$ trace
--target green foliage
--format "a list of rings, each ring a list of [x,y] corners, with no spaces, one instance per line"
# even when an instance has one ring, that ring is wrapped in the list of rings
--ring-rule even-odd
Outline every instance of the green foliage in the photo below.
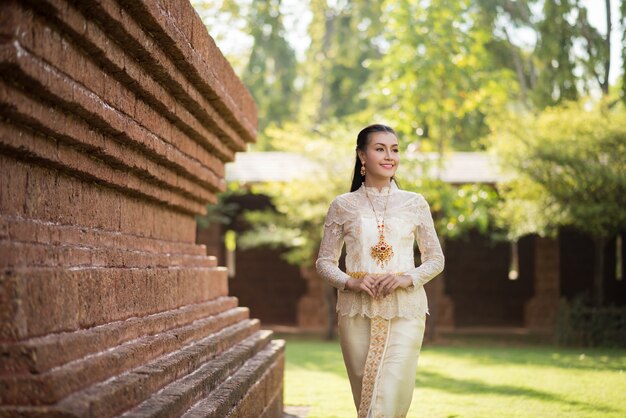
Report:
[[[247,215],[256,228],[240,240],[246,245],[286,246],[288,260],[308,265],[317,248],[322,220],[331,198],[347,190],[351,176],[355,135],[363,125],[381,121],[397,129],[404,153],[399,175],[402,188],[422,193],[431,204],[440,236],[456,237],[475,227],[484,232],[506,230],[511,240],[529,233],[550,234],[566,223],[596,235],[606,235],[624,226],[624,180],[620,173],[624,168],[623,112],[614,107],[613,113],[587,112],[575,107],[548,108],[543,115],[529,115],[520,109],[539,110],[571,98],[585,97],[593,87],[605,87],[608,51],[605,37],[589,24],[585,4],[575,0],[448,0],[427,2],[412,0],[311,0],[307,5],[313,17],[307,29],[309,44],[299,63],[285,33],[286,14],[281,0],[193,0],[218,42],[235,32],[243,34],[250,47],[246,54],[227,55],[257,100],[261,128],[254,149],[301,152],[318,164],[316,172],[289,184],[270,184],[254,188],[271,196],[276,212]],[[482,150],[492,145],[506,167],[517,174],[511,181],[499,186],[497,193],[489,185],[454,186],[423,176],[428,163],[411,154],[405,144],[416,146],[423,152],[437,151],[442,159],[450,150]],[[538,42],[528,45],[521,43],[518,30],[531,34]],[[228,221],[221,207],[208,209],[217,221]],[[622,0],[620,28],[626,28],[626,2]],[[614,89],[603,94],[615,104],[619,99]],[[225,21],[229,30],[219,32]]]
[[[298,103],[298,93],[295,86],[298,68],[295,52],[288,41],[283,21],[282,0],[253,1],[241,0],[192,0],[193,5],[207,26],[210,34],[215,38],[218,44],[233,44],[238,46],[229,48],[227,57],[256,101],[258,111],[259,127],[260,132],[270,123],[282,124],[282,121],[292,119]]]
[[[244,233],[239,242],[242,248],[258,246],[267,246],[285,249],[283,256],[286,261],[294,265],[307,266],[311,265],[321,238],[321,234],[324,218],[330,202],[327,187],[315,181],[297,180],[287,183],[266,183],[254,188],[255,193],[261,193],[271,196],[273,202],[276,207],[276,211],[251,211],[246,213],[245,218],[254,228]]]
[[[248,26],[254,42],[248,62],[242,76],[243,81],[252,93],[255,99],[259,113],[259,129],[263,130],[269,122],[280,124],[283,120],[289,120],[296,108],[296,95],[294,83],[296,76],[296,62],[295,53],[285,38],[285,31],[280,10],[281,0],[269,0],[265,1],[254,1],[248,6],[247,16]]]
[[[251,37],[247,29],[247,22],[241,11],[240,0],[191,0],[191,4],[198,13],[208,30],[208,32],[225,54],[229,62],[238,74],[241,74],[246,66],[249,59],[250,52],[249,48],[252,43]],[[223,45],[237,44],[237,48],[232,47],[225,51]]]
[[[400,181],[402,188],[411,191],[422,194],[430,204],[431,211],[434,215],[435,225],[439,236],[453,239],[462,236],[472,230],[476,230],[482,233],[494,233],[492,213],[499,199],[496,190],[489,184],[473,184],[453,185],[422,174],[426,171],[429,163],[411,156],[405,156],[402,161],[400,170],[401,174]]]
[[[254,193],[261,193],[271,197],[275,210],[247,212],[245,219],[253,225],[253,230],[244,233],[239,242],[243,248],[261,245],[284,248],[283,257],[292,264],[306,266],[311,264],[320,242],[324,219],[330,203],[335,196],[348,191],[352,174],[354,146],[352,136],[357,127],[350,129],[343,125],[330,123],[312,131],[306,131],[296,124],[288,124],[283,128],[273,127],[269,130],[274,148],[286,151],[304,153],[315,165],[316,169],[310,173],[304,173],[303,177],[287,182],[274,182],[255,185],[252,189]]]
[[[381,23],[381,0],[354,0],[330,2],[325,0],[310,0],[310,9],[313,15],[308,31],[311,42],[306,55],[306,59],[300,68],[303,79],[302,97],[299,121],[305,125],[314,125],[361,112],[368,107],[368,98],[362,87],[372,76],[370,63],[380,59],[381,53],[378,40],[384,29]]]
[[[561,301],[556,322],[556,337],[559,344],[574,346],[601,347],[626,347],[626,307],[617,307],[613,306],[603,307],[589,307],[583,298],[579,297],[569,302]]]
[[[494,211],[496,225],[506,231],[507,237],[511,240],[516,240],[523,236],[531,234],[537,234],[541,236],[555,236],[558,232],[558,227],[566,222],[566,216],[554,199],[543,186],[534,182],[526,177],[521,177],[498,185],[498,190],[502,200],[498,202]]]
[[[576,0],[563,0],[559,1],[545,0],[543,7],[544,19],[537,25],[540,36],[535,52],[537,58],[536,63],[540,65],[537,84],[533,92],[535,96],[534,102],[542,106],[553,105],[566,100],[577,100],[579,95],[576,83],[578,77],[574,74],[575,62],[575,56],[572,52],[574,42],[577,36],[575,22],[571,22],[569,18],[574,12]]]
[[[451,147],[458,150],[481,149],[480,139],[488,130],[484,119],[490,110],[502,107],[510,98],[510,94],[515,91],[514,75],[508,70],[495,67],[485,47],[491,36],[479,23],[479,10],[468,0],[450,0],[426,3],[422,2],[389,0],[383,3],[387,48],[382,59],[372,64],[378,75],[373,86],[369,87],[376,114],[382,116],[403,135],[410,137],[421,136],[420,150],[444,152]]]
[[[617,57],[610,58],[610,40],[590,23],[588,9],[608,8],[607,2],[582,2],[575,0],[518,0],[514,2],[509,0],[475,0],[474,2],[481,11],[479,19],[483,27],[490,28],[491,35],[488,45],[488,51],[498,67],[508,68],[516,74],[519,91],[518,101],[527,108],[543,109],[544,107],[558,104],[565,100],[575,100],[590,93],[592,89],[599,90],[606,96],[609,92],[608,75],[610,67],[617,62]],[[626,29],[626,24],[622,21],[621,28]],[[525,33],[524,37],[518,36],[521,31]]]
[[[499,199],[498,195],[492,186],[483,184],[466,184],[459,186],[449,186],[445,188],[442,187],[434,190],[446,191],[444,196],[440,193],[439,197],[431,198],[430,202],[438,202],[442,207],[440,213],[443,215],[438,220],[442,225],[438,230],[446,232],[439,234],[451,238],[455,238],[467,233],[471,230],[475,230],[484,233],[495,233],[493,221],[491,213]],[[434,205],[436,209],[438,205]]]
[[[539,109],[585,95],[598,86],[604,95],[610,94],[607,80],[609,67],[619,61],[610,55],[610,40],[589,22],[587,8],[604,8],[608,2],[586,3],[575,0],[449,0],[425,2],[413,0],[313,0],[301,3],[301,16],[285,15],[283,0],[256,1],[246,0],[192,0],[193,4],[207,24],[209,30],[259,103],[261,135],[269,124],[293,119],[309,127],[336,118],[363,113],[373,120],[385,119],[402,133],[413,136],[418,129],[425,140],[424,151],[450,145],[456,149],[483,149],[482,137],[487,133],[486,118],[507,106]],[[312,17],[307,29],[307,39],[288,42],[284,27],[285,17],[299,22],[310,10]],[[626,34],[626,7],[621,0],[617,31]],[[297,41],[307,45],[303,60],[296,62],[293,47]],[[622,71],[624,80],[626,60],[622,60]],[[621,82],[621,92],[626,88],[626,83]]]
[[[530,116],[511,121],[494,135],[494,147],[500,158],[503,166],[515,172],[515,180],[501,186],[501,192],[505,199],[501,206],[500,223],[508,225],[514,237],[533,232],[544,234],[552,232],[561,225],[571,225],[592,236],[609,237],[626,228],[626,178],[623,174],[626,170],[626,111],[606,112],[600,107],[589,111],[577,104],[572,104],[548,109],[536,117]]]
[[[331,123],[318,126],[315,131],[304,131],[296,124],[288,124],[283,128],[272,127],[268,131],[272,139],[272,146],[283,151],[300,152],[315,163],[316,169],[301,178],[287,182],[258,184],[253,187],[254,193],[262,193],[271,197],[275,210],[247,212],[246,219],[254,228],[242,236],[239,242],[243,247],[264,245],[285,249],[284,257],[288,262],[299,265],[310,265],[316,255],[322,232],[324,217],[333,198],[340,194],[348,192],[354,165],[354,139],[361,126],[347,118],[348,124]],[[497,201],[497,194],[490,185],[471,184],[455,186],[429,178],[420,173],[427,173],[427,163],[406,152],[402,157],[398,173],[398,177],[401,188],[423,194],[431,206],[431,210],[435,215],[436,227],[440,236],[453,238],[463,235],[473,228],[488,233],[492,224],[490,214]],[[406,144],[400,141],[401,149],[406,150]]]
[[[196,219],[198,226],[205,229],[214,224],[227,224],[231,222],[233,218],[239,210],[239,205],[228,201],[230,197],[236,194],[242,194],[246,192],[244,189],[240,188],[237,183],[230,183],[226,191],[218,195],[218,200],[216,204],[207,205],[207,213],[201,216],[197,216]]]
[[[622,33],[622,56],[623,64],[621,82],[621,87],[620,96],[623,104],[626,106],[626,0],[621,0],[620,9],[620,27],[623,28]]]

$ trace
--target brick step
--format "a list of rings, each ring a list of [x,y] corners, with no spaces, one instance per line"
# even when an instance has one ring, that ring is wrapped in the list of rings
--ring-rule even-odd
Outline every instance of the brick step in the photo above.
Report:
[[[136,317],[74,332],[57,333],[9,344],[0,344],[0,356],[3,360],[0,364],[0,376],[8,374],[31,373],[40,374],[74,360],[118,346],[131,340],[160,333],[189,324],[197,320],[216,315],[237,307],[237,299],[233,297],[220,297],[203,303],[189,305],[173,310],[158,313],[142,317]]]
[[[56,333],[76,332],[118,321],[123,321],[136,317],[142,318],[161,312],[175,310],[183,306],[198,304],[228,295],[227,269],[223,267],[207,268],[154,268],[148,269],[126,268],[88,268],[60,269],[42,267],[38,268],[18,268],[1,271],[0,294],[10,295],[21,303],[4,304],[0,324],[0,343],[13,343]]]
[[[213,316],[197,320],[189,324],[152,335],[144,336],[127,342],[113,348],[72,361],[39,374],[18,374],[0,377],[0,395],[2,404],[17,405],[30,405],[53,404],[77,391],[116,375],[123,373],[149,361],[179,350],[183,347],[214,333],[221,337],[216,340],[226,348],[235,343],[225,334],[219,331],[226,327],[258,327],[257,323],[250,323],[248,309],[237,307]],[[222,336],[225,340],[221,341]]]
[[[282,405],[282,379],[284,367],[284,350],[285,344],[284,340],[273,340],[265,348],[249,359],[227,380],[217,388],[186,411],[181,417],[190,418],[208,417],[213,418],[236,417],[246,418],[251,416],[252,411],[260,411],[259,405],[266,405],[261,416],[276,416]]]
[[[123,416],[128,418],[180,416],[195,404],[216,391],[222,391],[222,387],[235,376],[249,363],[250,359],[255,358],[265,352],[270,345],[271,331],[262,330],[256,333],[236,345],[219,357],[202,365],[192,373],[172,383],[153,395],[142,403],[124,414]],[[246,389],[238,386],[237,390]]]
[[[123,166],[120,161],[103,154],[101,150],[82,143],[78,140],[70,142],[65,135],[63,141],[58,137],[64,134],[55,132],[41,122],[34,125],[35,129],[21,128],[27,126],[30,118],[28,107],[41,106],[42,110],[53,104],[43,105],[34,100],[28,102],[28,97],[12,85],[7,85],[2,88],[7,91],[8,97],[0,103],[4,107],[10,110],[6,112],[11,123],[4,122],[0,124],[1,145],[5,152],[25,161],[36,162],[78,178],[88,179],[135,196],[170,205],[189,215],[202,214],[205,208],[191,193],[164,187],[162,180],[154,180],[157,176],[139,172],[133,168]],[[221,183],[212,172],[196,163],[198,170],[204,170],[207,179],[213,181],[207,185],[212,190],[207,191],[207,200],[215,201],[213,190],[221,190]],[[32,63],[25,64],[24,70],[36,68],[38,72],[46,72],[45,68],[37,68],[43,65],[38,57],[25,55]],[[28,74],[20,83],[36,84],[37,80],[35,74]],[[58,74],[54,85],[71,84],[69,80]],[[137,127],[137,131],[127,131],[133,134],[150,137],[150,133]],[[8,46],[0,44],[0,54],[6,54]],[[94,112],[82,116],[86,118],[95,119],[98,115]],[[165,178],[175,183],[176,173]],[[134,155],[135,161],[148,158],[140,155]],[[80,144],[88,149],[88,153],[78,150]],[[180,153],[171,152],[182,159],[187,158]],[[62,101],[61,97],[54,97],[51,102]],[[20,135],[10,136],[10,132],[18,131]],[[73,125],[72,117],[68,117],[69,125]],[[119,116],[124,121],[128,121],[129,117]],[[54,149],[59,151],[55,154],[48,154]],[[110,135],[123,136],[125,132]],[[0,67],[0,73],[4,77],[7,72],[2,72]],[[19,74],[20,70],[16,70],[11,73]],[[20,51],[16,50],[12,52],[18,55]],[[88,92],[84,92],[85,97],[89,97]],[[72,111],[59,106],[62,110]]]
[[[161,255],[166,254],[196,256],[204,256],[214,259],[217,267],[217,259],[213,256],[207,256],[206,246],[186,242],[161,239],[113,230],[102,229],[57,222],[43,221],[38,219],[0,214],[0,239],[9,239],[15,241],[51,245],[80,245],[92,248],[108,248],[129,251],[136,251]]]
[[[26,76],[33,81],[22,85],[24,90],[45,100],[52,100],[57,108],[80,114],[93,125],[100,127],[103,133],[115,131],[128,136],[129,141],[121,141],[139,151],[150,140],[169,146],[167,165],[184,177],[175,182],[171,175],[163,176],[148,160],[139,165],[131,163],[126,167],[131,171],[142,172],[186,193],[191,199],[207,195],[202,184],[212,189],[219,188],[220,178],[224,175],[219,161],[232,161],[235,153],[210,130],[179,105],[174,97],[151,79],[143,66],[126,55],[127,51],[106,39],[111,34],[102,31],[96,24],[89,22],[89,30],[72,39],[72,28],[65,25],[73,21],[58,21],[59,32],[45,25],[46,18],[38,15],[42,3],[51,3],[68,13],[64,17],[84,25],[83,17],[65,0],[37,0],[34,15],[25,4],[12,8],[13,18],[28,28],[28,36],[18,36],[15,42],[20,53],[12,70],[5,70],[6,79],[15,82]],[[129,163],[128,158],[108,146],[102,148],[92,139],[58,134],[76,132],[74,127],[53,131],[60,139],[84,141],[87,147],[96,145],[95,149],[105,160],[112,156],[117,163]],[[56,88],[49,82],[65,78],[67,86],[62,89]],[[152,159],[166,156],[161,152],[158,157],[149,152],[143,155]],[[107,106],[106,110],[93,108],[96,103]],[[47,67],[47,76],[34,68]],[[44,46],[42,40],[47,38],[55,39]],[[40,125],[47,127],[51,121],[43,120]],[[205,176],[197,176],[202,165]],[[36,116],[37,112],[30,111],[29,115]],[[180,151],[175,157],[171,151]],[[93,118],[86,118],[86,114],[92,114]],[[40,61],[29,57],[30,53]],[[153,58],[148,51],[147,59]],[[131,150],[129,155],[138,155]],[[79,59],[82,65],[75,65]]]
[[[94,18],[106,33],[114,35],[119,44],[125,46],[126,52],[144,64],[142,69],[149,72],[149,76],[167,89],[169,94],[176,98],[183,109],[161,111],[165,114],[171,113],[183,122],[187,112],[203,124],[216,125],[217,136],[232,149],[241,151],[245,149],[245,143],[256,136],[256,111],[250,112],[255,106],[253,99],[237,79],[228,62],[218,63],[219,58],[213,53],[216,43],[209,37],[205,37],[205,43],[198,37],[204,35],[205,29],[193,28],[193,42],[201,42],[201,46],[192,50],[183,51],[178,48],[178,41],[188,45],[191,38],[185,40],[177,37],[183,34],[177,28],[168,34],[164,30],[162,18],[183,15],[182,10],[189,5],[177,2],[173,10],[163,10],[164,4],[153,4],[133,0],[127,2],[129,15],[134,16],[138,26],[129,25],[130,20],[123,18],[105,2],[97,3],[86,1],[75,4],[86,14]],[[143,78],[135,76],[138,86],[132,86],[137,90],[146,88],[146,92],[155,91],[147,86]],[[168,46],[166,50],[147,47],[154,43],[155,39]],[[226,87],[214,84],[216,72],[223,74],[222,83],[226,82]],[[184,60],[171,60],[176,56],[187,56]],[[190,29],[190,21],[186,20],[182,26]],[[206,72],[209,61],[215,65]],[[126,69],[128,64],[120,63],[116,65]],[[199,57],[199,53],[208,53],[208,57]],[[195,64],[195,69],[188,67],[189,62]],[[215,87],[210,89],[207,83]],[[159,108],[156,102],[153,106]]]
[[[181,254],[158,254],[141,251],[101,247],[93,247],[82,245],[70,245],[66,244],[52,245],[0,239],[0,253],[8,255],[0,260],[0,269],[27,267],[96,268],[154,268],[177,267],[212,268],[217,267],[217,260],[213,257]]]
[[[198,369],[207,364],[220,365],[226,362],[226,356],[230,349],[258,332],[260,327],[259,321],[254,319],[240,322],[205,338],[197,341],[175,352],[150,362],[130,371],[71,395],[56,405],[54,409],[67,416],[104,418],[116,416],[138,405],[160,389],[185,376],[195,376]]]
[[[0,417],[99,417],[117,416],[134,407],[168,384],[190,374],[204,364],[218,358],[213,364],[221,363],[223,353],[247,338],[259,332],[259,320],[245,320],[186,346],[175,352],[166,355],[121,374],[72,394],[55,405],[24,406],[0,406]]]

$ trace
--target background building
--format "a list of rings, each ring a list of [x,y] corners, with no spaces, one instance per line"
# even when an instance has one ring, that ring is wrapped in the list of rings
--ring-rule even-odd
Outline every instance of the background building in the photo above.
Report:
[[[446,257],[446,267],[443,275],[426,285],[431,307],[430,328],[435,323],[438,329],[487,328],[513,327],[552,333],[561,299],[569,300],[589,293],[592,287],[593,243],[589,237],[572,229],[562,229],[557,238],[545,238],[534,235],[525,236],[516,243],[495,240],[475,230],[457,239],[447,239],[443,244]],[[326,289],[322,280],[310,269],[298,269],[282,259],[280,249],[261,248],[245,249],[236,248],[230,260],[234,263],[234,273],[229,280],[232,291],[257,316],[267,323],[322,329],[327,323]],[[226,167],[226,180],[248,185],[268,181],[287,181],[314,169],[311,163],[298,154],[271,152],[251,152],[240,156]],[[451,184],[482,183],[492,185],[505,179],[487,153],[457,152],[450,154],[440,174],[442,180]],[[198,239],[223,259],[228,259],[226,248],[220,238],[228,228],[240,233],[247,228],[240,215],[245,210],[271,207],[271,201],[262,195],[242,194],[228,199],[239,206],[232,223],[199,230]],[[618,267],[619,262],[618,239],[613,239],[606,248],[606,274],[607,304],[626,305],[626,285]],[[278,304],[274,297],[280,293]],[[625,251],[621,248],[622,260]]]

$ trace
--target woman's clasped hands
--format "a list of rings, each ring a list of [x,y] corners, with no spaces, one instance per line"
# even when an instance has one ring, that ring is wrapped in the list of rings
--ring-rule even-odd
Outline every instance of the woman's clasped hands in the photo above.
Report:
[[[388,274],[384,275],[367,275],[360,279],[352,278],[349,279],[345,286],[346,290],[357,292],[365,292],[375,299],[379,299],[387,296],[397,289],[400,288],[406,288],[412,285],[412,280],[410,276],[406,275],[401,275]]]

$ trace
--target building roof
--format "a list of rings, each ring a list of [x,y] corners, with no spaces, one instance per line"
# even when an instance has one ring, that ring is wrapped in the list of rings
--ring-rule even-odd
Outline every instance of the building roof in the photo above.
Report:
[[[453,152],[446,155],[441,173],[439,177],[445,182],[452,183],[496,183],[505,180],[506,176],[499,170],[497,162],[491,154],[484,152]],[[435,162],[438,157],[436,153],[426,153],[421,155],[422,158]],[[435,164],[431,164],[428,173],[431,177],[436,177],[437,171]]]
[[[315,163],[298,153],[278,152],[246,152],[237,154],[234,162],[226,164],[226,180],[244,182],[287,181],[309,174],[316,169]],[[505,175],[501,173],[493,156],[485,152],[453,152],[446,155],[440,177],[444,181],[450,183],[493,183],[500,182],[506,179]],[[418,158],[426,159],[434,163],[437,157],[437,153],[421,153]],[[436,166],[432,163],[427,170],[430,176],[435,177],[438,171]]]
[[[225,177],[227,181],[252,182],[277,181],[286,181],[294,179],[309,173],[314,170],[315,164],[301,154],[284,152],[246,152],[237,154],[234,162],[227,163],[225,167],[226,171]]]

